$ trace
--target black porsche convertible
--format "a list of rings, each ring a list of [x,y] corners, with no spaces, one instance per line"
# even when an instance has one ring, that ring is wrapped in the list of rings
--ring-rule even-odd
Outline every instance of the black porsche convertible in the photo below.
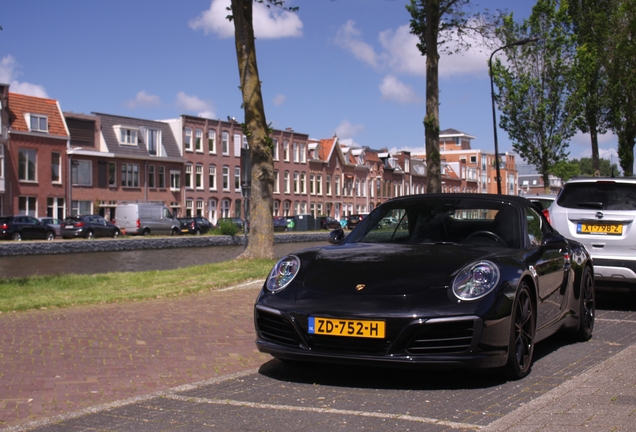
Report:
[[[258,349],[281,359],[395,366],[501,368],[512,379],[522,378],[530,372],[535,343],[559,331],[567,331],[578,341],[590,340],[594,326],[595,302],[593,267],[589,254],[580,243],[565,238],[553,229],[536,205],[522,197],[478,194],[428,194],[397,198],[380,205],[347,236],[341,229],[330,232],[330,246],[304,249],[281,259],[272,269],[257,299],[254,310]]]

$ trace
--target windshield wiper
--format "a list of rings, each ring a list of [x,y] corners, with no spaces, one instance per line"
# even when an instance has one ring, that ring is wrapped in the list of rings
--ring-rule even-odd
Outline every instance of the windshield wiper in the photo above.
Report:
[[[603,209],[604,207],[603,203],[601,202],[580,202],[576,204],[578,207],[596,209]]]

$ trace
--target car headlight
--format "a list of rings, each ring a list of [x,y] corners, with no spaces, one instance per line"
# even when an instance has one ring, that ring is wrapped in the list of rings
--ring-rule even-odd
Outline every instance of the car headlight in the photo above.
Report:
[[[480,261],[470,264],[461,270],[454,279],[452,287],[454,295],[461,300],[470,301],[480,299],[492,291],[498,284],[500,277],[500,273],[498,267],[493,263],[489,261]]]
[[[285,288],[294,278],[297,274],[300,268],[300,259],[294,255],[290,255],[283,258],[277,262],[271,271],[267,279],[266,284],[267,289],[272,292],[277,292]]]

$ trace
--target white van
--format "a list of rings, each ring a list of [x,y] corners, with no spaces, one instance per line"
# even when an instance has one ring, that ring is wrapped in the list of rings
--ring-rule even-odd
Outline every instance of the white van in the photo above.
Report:
[[[165,234],[173,235],[180,234],[180,222],[173,215],[169,208],[162,203],[125,203],[117,205],[115,213],[115,221],[113,221],[120,229],[128,235],[136,235]]]

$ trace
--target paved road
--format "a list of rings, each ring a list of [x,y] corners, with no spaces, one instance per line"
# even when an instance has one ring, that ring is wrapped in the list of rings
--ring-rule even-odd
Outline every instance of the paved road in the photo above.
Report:
[[[605,361],[636,342],[636,313],[630,311],[633,297],[619,297],[617,302],[601,301],[594,338],[588,343],[570,343],[568,339],[556,337],[537,345],[532,375],[518,382],[504,382],[494,373],[443,372],[436,373],[336,366],[299,366],[278,361],[254,352],[251,307],[257,291],[253,286],[170,300],[0,315],[0,326],[8,331],[2,335],[0,358],[0,419],[13,430],[67,431],[208,430],[320,431],[329,430],[473,430],[486,427]],[[633,411],[636,400],[618,400]]]

